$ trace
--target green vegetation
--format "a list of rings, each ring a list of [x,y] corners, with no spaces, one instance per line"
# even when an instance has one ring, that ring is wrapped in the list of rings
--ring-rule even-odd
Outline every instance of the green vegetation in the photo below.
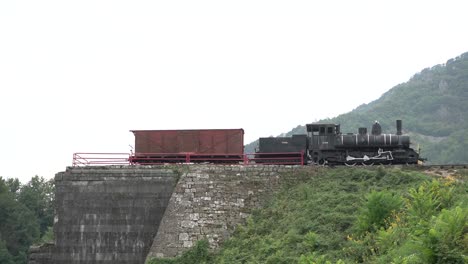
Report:
[[[0,176],[0,263],[14,264],[27,263],[27,253],[29,248],[32,243],[49,240],[53,239],[50,228],[53,223],[53,198],[54,188],[53,181],[47,181],[41,177],[35,176],[26,185],[21,185],[18,179],[12,179],[4,180]]]
[[[214,263],[214,256],[209,250],[209,245],[207,240],[202,240],[197,242],[195,246],[191,250],[184,252],[179,258],[152,259],[146,262],[146,264],[192,264],[194,263],[201,264]]]
[[[351,132],[356,133],[359,127],[368,127],[368,132],[372,123],[376,120],[380,121],[384,133],[396,133],[395,119],[403,119],[403,132],[409,134],[412,140],[414,149],[421,148],[421,155],[427,159],[430,164],[447,164],[468,163],[468,120],[466,116],[468,112],[468,53],[464,53],[457,58],[448,60],[446,64],[425,69],[411,78],[408,82],[397,85],[384,94],[378,99],[368,104],[364,104],[349,112],[330,119],[320,120],[320,122],[328,122],[340,124],[344,133]],[[306,130],[303,123],[286,134],[289,136],[295,134],[304,134]],[[246,152],[252,152],[257,143],[246,144]]]
[[[255,211],[245,225],[238,227],[230,239],[226,241],[221,249],[215,253],[211,251],[206,241],[199,242],[196,247],[177,258],[169,259],[151,259],[150,263],[301,263],[466,263],[468,254],[468,215],[467,170],[449,176],[435,178],[422,172],[397,168],[389,169],[379,167],[368,169],[353,168],[325,169],[313,175],[303,172],[308,179],[305,183],[294,186],[285,186],[283,190],[276,194],[263,209]]]

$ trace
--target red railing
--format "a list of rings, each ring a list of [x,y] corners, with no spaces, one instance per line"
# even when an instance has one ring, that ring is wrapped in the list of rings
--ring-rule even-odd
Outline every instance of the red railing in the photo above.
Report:
[[[305,165],[304,152],[284,152],[282,153],[262,153],[240,154],[231,154],[227,155],[215,154],[181,153],[137,153],[133,154],[125,153],[75,153],[73,156],[73,166],[106,165],[134,165],[138,164],[145,165],[157,165],[169,163],[202,163],[225,164],[256,165],[254,164],[275,165]]]
[[[127,165],[131,163],[129,163],[130,157],[130,153],[73,153],[73,161],[72,165],[75,166],[103,165]]]

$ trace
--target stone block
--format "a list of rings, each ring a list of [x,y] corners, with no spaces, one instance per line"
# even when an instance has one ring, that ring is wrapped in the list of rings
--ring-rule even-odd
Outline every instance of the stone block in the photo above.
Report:
[[[184,241],[190,240],[189,239],[189,234],[187,233],[180,233],[179,236],[179,240]]]
[[[185,248],[189,248],[193,246],[193,242],[191,241],[184,241],[183,244],[184,249]]]

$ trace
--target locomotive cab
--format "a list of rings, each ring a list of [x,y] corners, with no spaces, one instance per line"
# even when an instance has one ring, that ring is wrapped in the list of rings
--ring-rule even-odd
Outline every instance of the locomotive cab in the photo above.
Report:
[[[312,163],[324,164],[328,161],[332,161],[334,158],[333,150],[335,149],[336,139],[337,135],[341,135],[340,125],[328,123],[329,124],[314,123],[306,125],[308,137],[309,137],[309,151],[308,156]]]
[[[312,124],[306,124],[308,136],[310,139],[309,146],[313,149],[328,150],[326,149],[334,148],[336,136],[340,134],[340,125],[332,124],[322,124],[316,123]]]

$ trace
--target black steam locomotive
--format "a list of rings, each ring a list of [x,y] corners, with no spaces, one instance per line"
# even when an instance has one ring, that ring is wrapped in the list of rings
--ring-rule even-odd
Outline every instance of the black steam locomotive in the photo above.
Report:
[[[382,130],[380,124],[376,121],[372,126],[371,134],[367,133],[367,128],[359,128],[357,135],[353,133],[342,134],[340,130],[340,125],[315,123],[305,125],[307,129],[307,134],[295,135],[291,137],[264,138],[260,138],[258,148],[256,153],[259,153],[257,157],[262,158],[260,153],[271,153],[275,159],[288,158],[289,161],[296,155],[306,160],[308,164],[331,165],[343,165],[353,166],[357,164],[361,165],[386,164],[417,164],[420,159],[418,153],[410,147],[410,139],[408,135],[402,135],[402,120],[396,120],[397,134],[382,134]],[[272,158],[272,155],[267,156]]]

